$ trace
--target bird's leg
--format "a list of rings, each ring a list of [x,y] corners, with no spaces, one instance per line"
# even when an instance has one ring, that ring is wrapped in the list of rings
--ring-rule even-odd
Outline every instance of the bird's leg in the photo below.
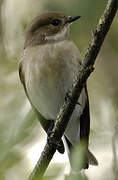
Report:
[[[47,131],[48,140],[49,138],[52,133],[52,132],[54,125],[54,121],[52,120],[50,120],[50,124]]]
[[[68,90],[65,97],[65,102],[68,102],[68,100],[71,104],[71,98],[70,94],[71,96],[71,92],[72,91]],[[78,101],[76,104],[81,106],[81,105]]]
[[[65,151],[64,145],[62,139],[57,143],[53,141],[53,142],[50,141],[50,137],[53,132],[54,131],[52,131],[54,126],[54,122],[53,119],[50,123],[50,125],[47,131],[47,137],[48,135],[47,140],[49,144],[53,144],[57,146],[57,149],[59,153],[63,154]]]
[[[78,101],[76,104],[81,106],[81,105]]]
[[[66,93],[65,100],[65,102],[69,102],[67,101],[71,102],[71,96],[70,98],[71,93],[72,92],[68,89]]]

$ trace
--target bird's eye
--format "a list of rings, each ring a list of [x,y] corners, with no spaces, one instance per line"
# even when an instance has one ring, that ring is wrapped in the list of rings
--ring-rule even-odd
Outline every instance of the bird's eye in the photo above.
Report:
[[[55,19],[50,23],[54,26],[58,26],[61,22],[59,19]]]

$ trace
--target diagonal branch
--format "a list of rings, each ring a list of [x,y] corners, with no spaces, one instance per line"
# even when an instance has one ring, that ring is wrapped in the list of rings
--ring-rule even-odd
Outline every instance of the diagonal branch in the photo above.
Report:
[[[29,180],[33,180],[40,179],[44,174],[53,156],[56,151],[56,146],[63,135],[64,132],[71,116],[75,107],[82,90],[83,87],[86,82],[87,79],[93,70],[93,66],[95,62],[95,60],[99,52],[105,37],[111,25],[117,11],[118,5],[118,0],[108,0],[108,2],[103,14],[100,19],[98,24],[95,30],[93,31],[91,41],[88,48],[82,64],[81,69],[78,73],[76,82],[74,84],[70,95],[71,101],[65,103],[62,108],[58,116],[57,117],[53,132],[50,137],[49,141],[53,143],[50,143],[47,142],[42,153],[40,158],[37,163],[34,169],[29,178]]]

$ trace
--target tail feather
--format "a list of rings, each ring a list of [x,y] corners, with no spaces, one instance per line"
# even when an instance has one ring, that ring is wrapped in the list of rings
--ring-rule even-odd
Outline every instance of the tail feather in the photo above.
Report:
[[[96,166],[98,165],[98,162],[95,156],[88,150],[87,153],[87,158],[88,164]]]

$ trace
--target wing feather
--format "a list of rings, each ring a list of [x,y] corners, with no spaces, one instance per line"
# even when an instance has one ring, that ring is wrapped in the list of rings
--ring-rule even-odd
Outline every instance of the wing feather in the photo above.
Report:
[[[87,98],[85,106],[83,110],[83,112],[80,117],[80,139],[82,140],[83,139],[87,140],[87,145],[89,140],[90,125],[90,118],[89,103],[88,94],[87,90],[87,86],[85,84],[85,91]]]

